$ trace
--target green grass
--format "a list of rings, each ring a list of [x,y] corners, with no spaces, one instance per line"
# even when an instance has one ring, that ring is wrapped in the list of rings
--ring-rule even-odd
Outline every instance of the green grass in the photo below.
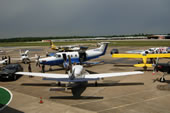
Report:
[[[48,42],[8,42],[4,43],[0,43],[1,48],[2,47],[17,46],[50,46],[50,43]],[[98,43],[95,41],[89,41],[91,42],[85,41],[79,41],[71,42],[73,41],[69,42],[54,42],[54,43],[56,46],[65,45],[81,44],[86,43]]]
[[[109,46],[170,46],[170,40],[150,40],[146,41],[142,40],[134,41],[136,40],[125,40],[121,41],[120,39],[119,41],[117,40],[113,41],[108,41],[110,42]],[[47,42],[42,42],[44,43],[40,42],[9,42],[7,43],[0,43],[1,48],[2,47],[15,46],[48,46],[51,45]],[[54,44],[58,46],[63,45],[70,45],[79,44],[90,43],[88,44],[92,43],[96,44],[98,42],[103,42],[101,41],[72,41],[68,42],[54,42]]]
[[[9,93],[9,92],[2,88],[0,88],[0,107],[2,107],[8,103],[11,97]]]

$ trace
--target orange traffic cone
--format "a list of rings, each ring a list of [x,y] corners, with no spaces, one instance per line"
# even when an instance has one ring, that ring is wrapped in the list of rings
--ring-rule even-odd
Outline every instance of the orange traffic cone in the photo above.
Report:
[[[40,98],[40,102],[38,103],[43,104],[43,101],[41,96]]]

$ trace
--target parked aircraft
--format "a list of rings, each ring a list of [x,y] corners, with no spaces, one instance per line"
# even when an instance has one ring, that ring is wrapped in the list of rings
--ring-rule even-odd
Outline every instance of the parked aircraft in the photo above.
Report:
[[[6,65],[11,63],[11,59],[9,55],[8,57],[6,56],[2,56],[2,61],[1,59],[0,64],[5,64]]]
[[[127,51],[127,53],[140,54],[148,54],[161,53],[170,53],[170,47],[158,47],[156,48],[150,48],[146,50],[137,50]]]
[[[133,66],[138,67],[143,67],[145,71],[148,67],[152,67],[154,65],[147,63],[147,59],[150,58],[170,58],[170,53],[166,53],[164,54],[112,54],[112,57],[115,58],[142,58],[143,62],[142,64],[136,64]]]
[[[153,74],[156,72],[161,71],[159,72],[163,72],[163,74],[161,78],[158,80],[161,82],[165,82],[165,76],[169,74],[170,74],[170,62],[166,63],[158,63],[154,65],[153,64],[154,68]]]
[[[54,44],[51,40],[50,43],[50,47],[53,51],[54,50],[61,52],[75,51],[80,51],[82,49],[89,49],[86,47],[81,47],[77,45],[72,45],[58,46],[54,45]]]
[[[57,65],[64,66],[64,68],[67,68],[68,64],[68,56],[71,56],[71,62],[74,63],[83,64],[83,63],[87,64],[86,60],[87,61],[93,59],[95,59],[105,54],[108,46],[108,42],[102,42],[100,47],[95,49],[92,49],[84,51],[68,52],[60,52],[56,53],[52,56],[51,56],[44,58],[38,58],[37,61],[37,65],[42,64],[43,66],[41,67],[44,67],[44,65],[48,65],[52,66]]]
[[[31,62],[31,59],[36,59],[38,56],[35,55],[35,57],[29,57],[28,52],[29,54],[29,50],[27,50],[23,53],[22,54],[20,49],[20,58],[12,58],[10,59],[15,60],[22,61],[22,63],[26,64]]]
[[[70,57],[69,58],[69,69],[68,74],[59,74],[43,73],[37,73],[31,72],[33,73],[27,72],[16,72],[16,74],[21,75],[36,76],[45,78],[43,79],[46,80],[51,80],[61,82],[67,82],[69,83],[68,88],[71,89],[72,93],[74,97],[80,97],[81,95],[85,90],[87,86],[89,80],[90,81],[96,81],[102,79],[102,78],[111,77],[124,76],[137,74],[141,74],[144,73],[139,71],[133,72],[123,72],[111,73],[95,74],[91,74],[86,71],[83,67],[82,65],[72,65]],[[95,84],[97,85],[97,81]]]

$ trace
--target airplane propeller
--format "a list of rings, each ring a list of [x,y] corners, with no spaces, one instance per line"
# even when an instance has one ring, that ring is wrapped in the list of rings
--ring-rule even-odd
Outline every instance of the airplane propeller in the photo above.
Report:
[[[40,60],[39,62],[40,56],[37,56],[36,65],[37,66],[41,67],[40,66]]]
[[[154,70],[153,68],[153,73],[152,73],[154,76],[155,72],[158,72],[158,68],[157,70],[158,66],[159,58],[157,56],[156,62],[157,63],[153,64]]]
[[[66,59],[63,64],[64,68],[66,72],[65,72],[66,74],[69,70],[71,74],[72,72],[72,65],[71,58],[68,54],[68,60]]]

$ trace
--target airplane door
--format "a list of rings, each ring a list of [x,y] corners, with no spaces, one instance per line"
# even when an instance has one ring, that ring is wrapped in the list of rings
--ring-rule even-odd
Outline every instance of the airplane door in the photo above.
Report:
[[[82,62],[86,61],[86,53],[84,52],[79,52],[79,58],[80,62]]]
[[[66,54],[62,54],[63,56],[64,61],[68,60],[67,59],[67,58]]]

